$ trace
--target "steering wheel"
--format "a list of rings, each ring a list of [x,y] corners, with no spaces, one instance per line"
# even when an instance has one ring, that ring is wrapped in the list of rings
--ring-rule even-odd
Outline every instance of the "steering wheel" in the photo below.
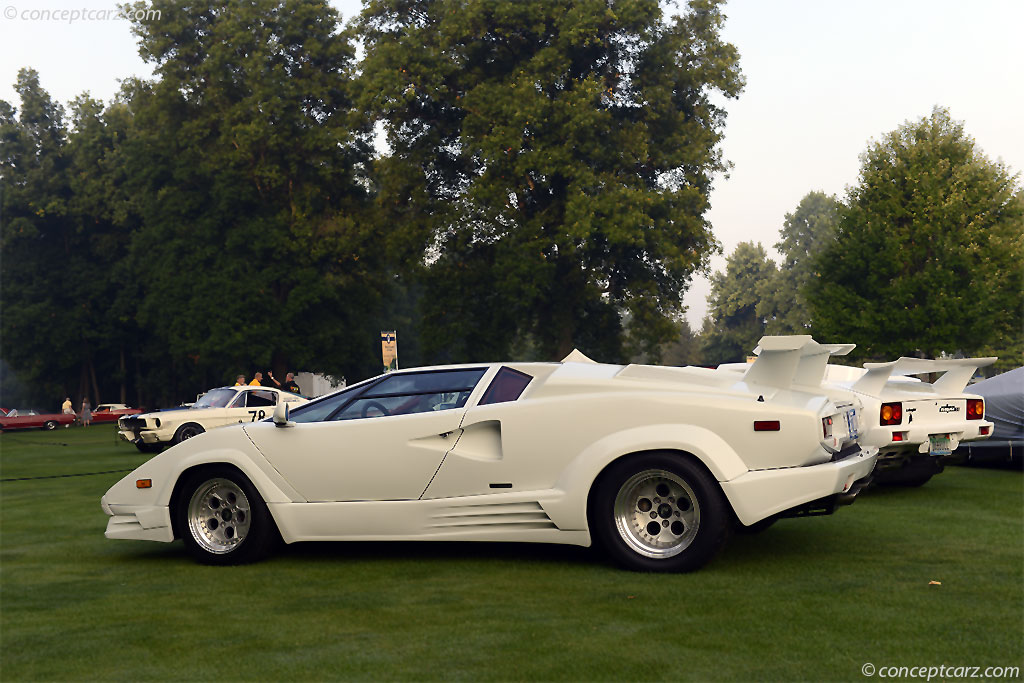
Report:
[[[391,414],[389,410],[380,402],[371,400],[364,404],[360,415],[364,418],[368,418],[368,413],[371,408],[376,408],[384,416],[390,416]]]

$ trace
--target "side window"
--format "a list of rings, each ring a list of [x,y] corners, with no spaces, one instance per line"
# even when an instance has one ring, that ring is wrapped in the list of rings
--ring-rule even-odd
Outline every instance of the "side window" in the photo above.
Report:
[[[246,398],[247,392],[241,390],[236,396],[232,402],[226,407],[233,408],[244,408],[246,403]]]
[[[337,393],[313,401],[291,410],[290,417],[292,421],[301,423],[325,421],[343,405],[359,394],[367,388],[367,384],[363,383],[346,389]]]
[[[263,390],[248,391],[247,404],[248,407],[262,407],[275,405],[277,396],[275,392]]]
[[[332,418],[336,420],[358,419],[455,409],[463,407],[485,371],[483,368],[466,370],[446,370],[418,373],[406,373],[390,376],[371,387]]]
[[[478,405],[484,405],[516,401],[534,377],[526,374],[507,367],[501,367],[481,399]]]

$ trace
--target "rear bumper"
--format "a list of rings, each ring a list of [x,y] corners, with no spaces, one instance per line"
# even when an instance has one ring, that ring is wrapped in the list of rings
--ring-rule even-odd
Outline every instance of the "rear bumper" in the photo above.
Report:
[[[867,480],[875,465],[878,453],[877,448],[861,448],[856,453],[835,461],[803,467],[750,471],[721,485],[740,522],[745,525],[753,524],[772,515],[790,510],[806,504],[835,496],[834,505],[849,503]]]
[[[110,517],[105,532],[106,538],[170,542],[174,540],[169,508],[165,506],[148,506],[114,505],[109,503],[104,496],[101,500],[101,508]]]

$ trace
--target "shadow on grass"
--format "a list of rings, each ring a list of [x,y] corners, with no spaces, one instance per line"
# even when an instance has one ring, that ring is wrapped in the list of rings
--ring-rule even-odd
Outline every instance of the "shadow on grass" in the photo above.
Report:
[[[354,541],[339,542],[318,541],[279,545],[263,563],[289,562],[334,563],[413,562],[417,564],[462,561],[507,564],[525,564],[545,566],[617,568],[600,548],[538,543],[435,541]],[[841,557],[848,549],[848,537],[830,530],[805,528],[802,520],[782,520],[770,529],[755,535],[734,534],[713,562],[714,566],[727,566],[739,569],[754,565],[763,565],[769,556],[773,562],[809,562],[830,556]],[[180,540],[170,544],[140,544],[129,549],[118,547],[102,554],[113,563],[160,563],[175,567],[191,565],[193,561]]]

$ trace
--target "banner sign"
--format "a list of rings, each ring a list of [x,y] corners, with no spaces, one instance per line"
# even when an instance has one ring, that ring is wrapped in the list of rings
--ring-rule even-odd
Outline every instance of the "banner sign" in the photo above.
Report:
[[[381,336],[383,367],[385,373],[393,371],[398,369],[397,350],[397,335],[395,330],[390,331],[381,331]]]

